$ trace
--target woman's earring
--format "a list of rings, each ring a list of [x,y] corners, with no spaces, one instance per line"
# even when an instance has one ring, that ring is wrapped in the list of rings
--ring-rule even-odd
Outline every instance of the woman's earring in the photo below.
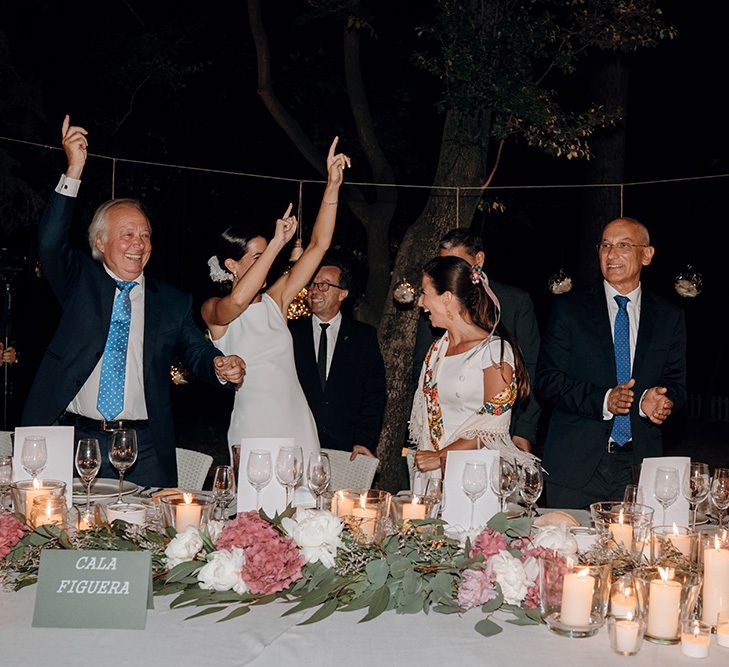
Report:
[[[449,321],[453,321],[453,316],[450,310],[446,309],[446,315]]]

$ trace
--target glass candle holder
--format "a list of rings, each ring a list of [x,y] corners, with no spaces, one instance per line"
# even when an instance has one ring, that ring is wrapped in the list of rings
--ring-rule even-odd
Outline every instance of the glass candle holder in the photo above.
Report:
[[[651,536],[651,564],[663,564],[678,557],[686,562],[686,566],[696,561],[698,538],[697,534],[687,527],[674,525],[668,526],[653,526]]]
[[[644,580],[632,574],[626,574],[612,580],[610,590],[609,608],[608,613],[613,616],[623,618],[644,619],[646,612],[646,607],[645,603],[646,599]]]
[[[718,529],[701,534],[701,542],[700,553],[703,576],[701,621],[716,627],[719,613],[729,612],[729,534],[726,529]]]
[[[376,490],[358,491],[347,489],[340,489],[334,495],[332,503],[332,511],[344,520],[347,527],[357,538],[363,544],[378,544],[386,537],[388,520],[391,509],[391,494],[385,491]]]
[[[75,523],[77,531],[85,531],[104,524],[104,519],[101,506],[95,502],[91,502],[87,510],[86,505],[74,505],[75,513]]]
[[[644,552],[645,546],[650,544],[651,529],[653,521],[653,507],[633,503],[613,502],[599,502],[590,505],[590,513],[595,526],[598,538],[602,544],[607,545],[611,544],[624,547],[634,558],[640,559]]]
[[[681,651],[684,656],[695,658],[708,658],[711,639],[711,625],[702,622],[698,620],[687,620],[682,623],[681,640]]]
[[[190,525],[198,528],[207,524],[210,519],[215,504],[212,495],[198,492],[184,492],[182,493],[169,494],[161,498],[161,504],[163,521],[166,527],[173,527],[178,533]]]
[[[105,510],[108,523],[111,524],[117,520],[122,520],[129,524],[140,525],[144,525],[146,521],[147,508],[142,503],[128,503],[124,502],[120,503],[116,502],[106,506]]]
[[[65,498],[64,496],[59,496],[45,495],[33,498],[33,504],[30,516],[30,522],[32,526],[36,528],[45,525],[54,525],[64,530],[68,530],[69,520],[69,513]]]
[[[48,479],[42,480],[37,478],[33,480],[25,480],[13,482],[10,486],[13,500],[14,511],[30,520],[30,514],[33,507],[33,503],[36,498],[46,496],[61,497],[65,498],[66,485],[64,481]]]
[[[423,520],[431,516],[432,507],[436,499],[432,497],[428,497],[413,495],[392,496],[391,503],[393,522],[398,530],[407,530],[410,526],[411,520]]]
[[[729,611],[724,612],[719,612],[717,619],[716,631],[717,639],[717,644],[722,647],[729,648]]]
[[[640,618],[634,618],[630,616],[623,617],[610,615],[607,619],[607,625],[610,644],[612,650],[620,655],[629,656],[638,653],[642,645],[646,625],[644,619]]]
[[[633,576],[643,581],[643,587],[638,589],[639,603],[645,609],[646,623],[645,639],[654,643],[665,644],[677,644],[680,638],[681,623],[691,617],[699,596],[701,577],[695,572],[659,566],[652,568],[641,568],[634,571]]]
[[[590,566],[577,565],[567,558],[540,559],[540,606],[542,617],[550,630],[560,635],[576,638],[594,636],[604,623],[607,610],[610,585],[610,565]]]

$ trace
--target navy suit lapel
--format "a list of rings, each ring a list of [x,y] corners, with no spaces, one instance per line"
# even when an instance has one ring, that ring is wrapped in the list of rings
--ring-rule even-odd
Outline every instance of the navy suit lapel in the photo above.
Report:
[[[333,391],[340,391],[342,387],[342,383],[340,379],[341,374],[343,379],[346,375],[345,360],[350,346],[352,331],[351,323],[347,317],[343,317],[340,326],[336,342],[333,356],[325,388],[325,393],[329,393]]]
[[[632,375],[634,377],[641,377],[642,366],[645,362],[653,337],[655,323],[658,315],[655,301],[652,296],[644,291],[642,291],[641,298],[641,308],[638,333]]]
[[[143,333],[143,358],[145,386],[153,386],[151,374],[151,362],[154,357],[154,345],[160,325],[162,321],[163,309],[163,303],[160,301],[158,288],[154,280],[145,276],[144,332]]]
[[[616,372],[614,348],[606,300],[603,285],[601,283],[593,287],[591,296],[588,300],[587,305],[587,315],[590,322],[591,330],[595,332],[597,337],[599,348],[599,355],[597,358],[605,359],[610,369],[610,375],[614,380],[616,377]]]

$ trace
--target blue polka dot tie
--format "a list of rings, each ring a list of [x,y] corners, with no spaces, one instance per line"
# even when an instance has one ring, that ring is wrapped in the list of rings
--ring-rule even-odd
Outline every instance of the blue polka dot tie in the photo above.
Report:
[[[111,420],[121,413],[124,405],[124,395],[126,368],[126,361],[131,318],[131,309],[130,290],[139,283],[132,281],[116,281],[119,292],[114,302],[109,331],[103,355],[97,407],[104,419]]]
[[[617,295],[614,298],[618,305],[618,310],[614,325],[614,348],[617,376],[617,383],[621,384],[629,381],[631,377],[630,336],[629,316],[627,311],[628,297]],[[611,435],[611,439],[621,446],[631,439],[631,433],[630,414],[626,415],[615,415]]]

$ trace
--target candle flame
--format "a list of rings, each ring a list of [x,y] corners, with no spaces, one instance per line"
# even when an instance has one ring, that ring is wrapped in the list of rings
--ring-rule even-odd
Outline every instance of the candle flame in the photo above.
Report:
[[[693,625],[693,634],[694,638],[697,638],[700,632],[700,630],[699,626],[697,622],[694,622]]]
[[[583,568],[577,572],[577,576],[580,577],[585,577],[589,575],[589,569],[587,568]]]
[[[366,509],[366,496],[364,495],[360,495],[360,505],[362,509]]]
[[[677,537],[678,533],[679,535],[677,526],[675,522],[673,522],[673,535],[676,535]]]
[[[619,514],[618,522],[621,526],[624,522],[623,510],[621,507]]]
[[[421,500],[419,496],[413,496],[412,500],[412,504],[415,505],[420,504],[421,502]]]
[[[670,579],[671,577],[669,575],[671,568],[667,567],[663,568],[659,566],[657,569],[661,578],[664,583],[667,583]]]
[[[192,504],[193,500],[193,494],[191,493],[183,493],[183,499],[185,504]]]
[[[38,478],[33,478],[32,483],[34,489],[39,489],[43,487],[43,483],[42,481],[37,479]]]

